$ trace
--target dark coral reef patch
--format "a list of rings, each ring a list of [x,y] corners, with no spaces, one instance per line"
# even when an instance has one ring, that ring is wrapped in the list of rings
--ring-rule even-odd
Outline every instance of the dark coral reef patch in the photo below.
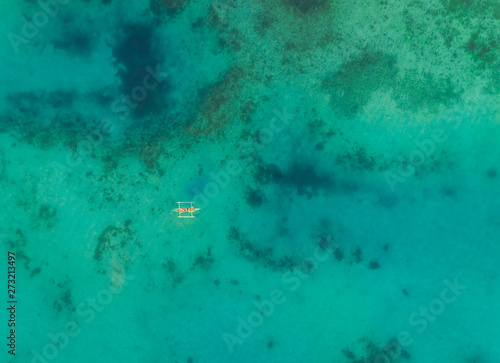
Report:
[[[171,17],[176,15],[180,13],[191,0],[150,0],[150,9],[153,14],[160,17],[166,15]]]
[[[159,52],[155,46],[156,37],[155,28],[152,24],[140,23],[130,23],[124,25],[118,37],[118,40],[112,51],[118,75],[121,80],[121,91],[126,98],[134,98],[134,101],[129,108],[135,116],[142,116],[159,113],[163,110],[165,102],[161,97],[168,88],[168,79],[163,75],[166,71],[159,68],[165,56]],[[148,79],[149,91],[144,85],[146,79]],[[135,91],[142,86],[142,93]]]
[[[330,5],[331,1],[329,0],[282,0],[283,5],[288,8],[293,10],[295,14],[302,15],[308,15],[327,11],[330,9]]]

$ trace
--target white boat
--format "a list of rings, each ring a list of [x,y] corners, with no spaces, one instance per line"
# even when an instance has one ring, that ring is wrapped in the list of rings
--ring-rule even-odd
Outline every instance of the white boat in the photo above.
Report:
[[[194,202],[177,202],[179,208],[171,210],[178,213],[178,218],[195,218],[194,214],[195,212],[200,210],[200,208],[196,208],[193,206]],[[189,215],[181,215],[184,213],[189,213]]]

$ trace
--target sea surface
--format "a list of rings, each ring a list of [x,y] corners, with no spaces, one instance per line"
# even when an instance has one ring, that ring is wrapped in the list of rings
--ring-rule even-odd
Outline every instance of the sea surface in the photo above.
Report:
[[[5,0],[0,3],[0,162],[2,282],[1,362],[38,363],[224,363],[228,362],[381,363],[500,363],[500,112],[500,2],[496,0],[214,0]],[[196,208],[179,213],[175,208]]]

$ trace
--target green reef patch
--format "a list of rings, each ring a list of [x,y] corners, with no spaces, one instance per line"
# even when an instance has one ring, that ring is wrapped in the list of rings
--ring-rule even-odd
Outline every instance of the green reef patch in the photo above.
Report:
[[[59,295],[58,296],[53,303],[53,307],[57,312],[61,312],[64,310],[72,312],[76,310],[72,297],[71,286],[71,279],[66,275],[63,281],[57,283],[56,285],[59,291]]]
[[[451,79],[440,79],[431,73],[426,73],[420,77],[415,74],[409,73],[395,84],[392,93],[393,97],[401,109],[410,110],[417,110],[423,108],[430,108],[441,105],[449,106],[460,99],[460,95],[456,90]]]
[[[331,1],[329,0],[280,0],[284,6],[298,15],[307,15],[314,14],[327,11],[330,9]]]
[[[448,11],[459,16],[476,16],[482,14],[486,14],[491,13],[495,19],[500,20],[500,2],[497,0],[443,0],[444,3]]]
[[[94,259],[96,263],[98,272],[105,274],[110,273],[115,270],[127,269],[139,254],[140,248],[140,243],[136,237],[136,232],[130,228],[131,221],[127,220],[123,226],[108,226],[102,231],[98,238],[98,242],[94,250]]]
[[[44,225],[48,228],[53,228],[56,224],[58,220],[57,217],[57,209],[54,207],[50,205],[46,204],[42,204],[40,207],[39,216],[40,219]]]
[[[466,45],[466,51],[471,55],[473,59],[483,64],[492,64],[498,60],[498,54],[500,38],[499,34],[488,34],[484,32],[474,32],[471,36],[469,40]]]
[[[229,229],[228,238],[231,244],[239,250],[239,256],[251,262],[257,263],[274,271],[279,271],[283,272],[291,270],[296,264],[290,256],[277,257],[274,253],[272,248],[261,248],[251,242],[247,235],[242,233],[237,227],[233,226]]]
[[[351,118],[355,116],[369,101],[373,92],[383,87],[390,88],[395,82],[398,71],[395,57],[381,52],[367,52],[360,57],[344,63],[336,73],[323,80],[322,85],[325,92],[330,95],[330,102],[335,111],[341,116]]]
[[[411,355],[399,343],[397,339],[392,339],[386,344],[377,343],[367,338],[362,338],[350,346],[346,347],[341,350],[342,354],[348,363],[382,362],[400,363],[411,359]]]
[[[370,101],[373,93],[381,89],[389,91],[400,109],[413,111],[425,108],[430,108],[441,105],[449,106],[460,99],[461,95],[450,78],[440,78],[429,72],[421,76],[411,71],[406,71],[402,78],[397,77],[399,70],[396,64],[396,57],[391,55],[378,52],[373,53],[366,53],[361,57],[343,64],[337,73],[326,78],[322,83],[323,90],[330,96],[331,106],[340,117],[352,118],[362,111],[363,107]]]

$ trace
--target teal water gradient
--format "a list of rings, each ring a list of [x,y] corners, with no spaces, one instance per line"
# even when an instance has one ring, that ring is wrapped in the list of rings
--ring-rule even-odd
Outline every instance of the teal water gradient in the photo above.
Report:
[[[499,362],[498,323],[500,236],[499,161],[499,2],[443,0],[409,1],[204,1],[192,0],[76,1],[7,1],[1,3],[2,75],[0,90],[0,166],[2,251],[17,253],[17,297],[16,356],[9,355],[4,343],[1,362],[347,362]],[[173,210],[179,201],[193,201],[201,209],[193,219],[179,219]]]

